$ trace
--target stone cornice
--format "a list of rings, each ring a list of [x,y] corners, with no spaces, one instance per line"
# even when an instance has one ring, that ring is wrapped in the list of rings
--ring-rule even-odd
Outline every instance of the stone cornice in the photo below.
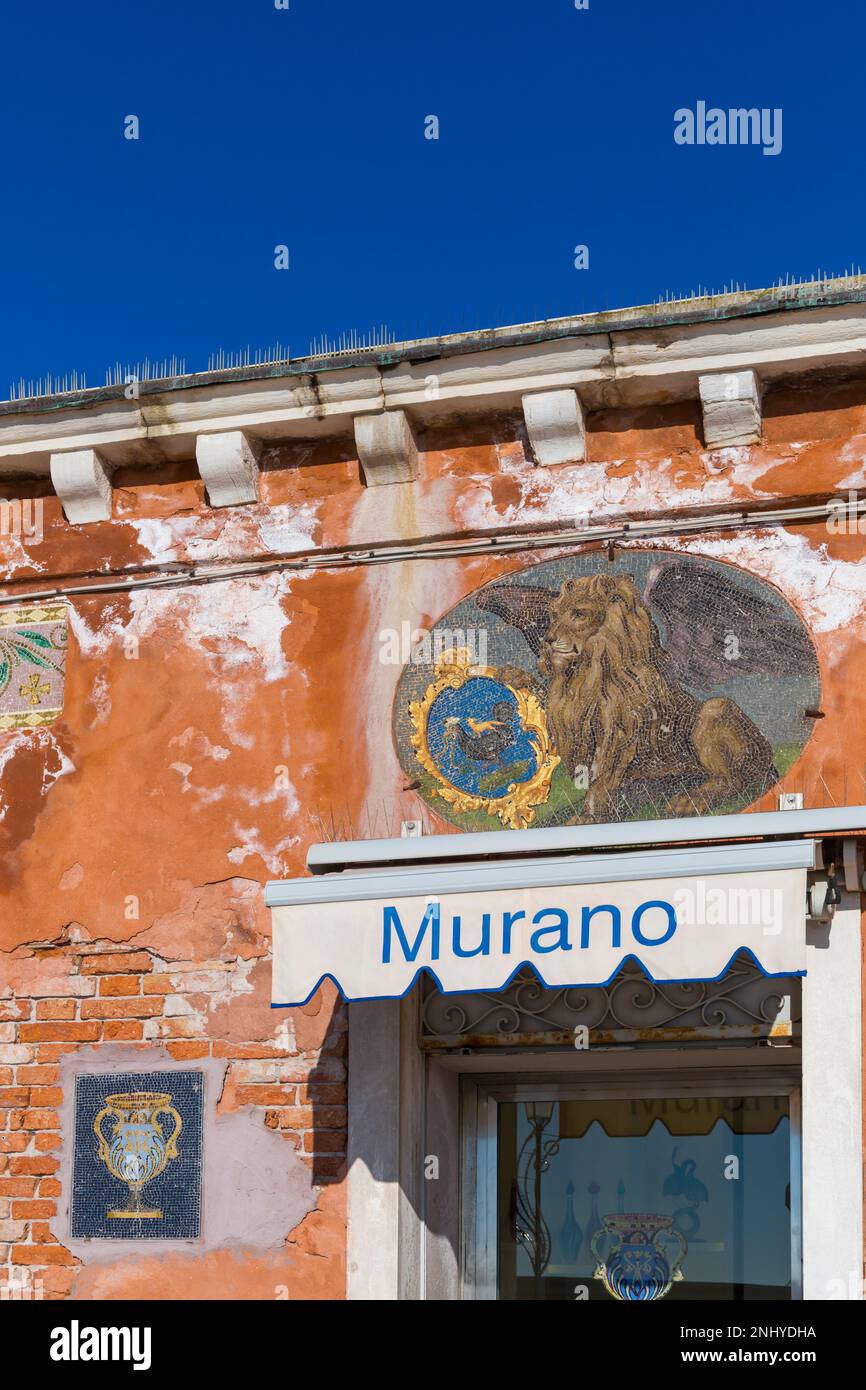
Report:
[[[576,392],[580,411],[696,400],[706,409],[719,395],[712,378],[730,375],[733,401],[749,381],[747,441],[760,435],[760,392],[774,383],[815,375],[866,373],[866,289],[829,293],[831,282],[821,303],[784,302],[782,290],[727,297],[698,311],[662,314],[663,306],[551,322],[274,365],[140,384],[137,398],[127,400],[122,386],[33,402],[0,405],[0,477],[31,477],[49,474],[51,460],[73,451],[95,450],[107,470],[195,458],[200,435],[242,433],[252,445],[311,440],[332,435],[353,436],[358,418],[403,411],[407,428],[425,427],[445,419],[507,409],[527,409],[526,398],[539,393]],[[580,459],[579,428],[573,428],[575,460]],[[410,467],[392,478],[413,476]]]

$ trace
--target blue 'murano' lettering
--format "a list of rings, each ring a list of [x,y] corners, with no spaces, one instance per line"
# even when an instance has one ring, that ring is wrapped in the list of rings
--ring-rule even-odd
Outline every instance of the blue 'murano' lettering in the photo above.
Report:
[[[632,932],[636,940],[646,946],[655,946],[663,944],[671,938],[676,930],[677,923],[675,910],[670,903],[659,900],[650,900],[641,904],[634,912],[632,918]],[[663,935],[655,939],[647,938],[641,929],[641,921],[644,913],[652,908],[659,908],[666,914],[668,921],[667,928]]]
[[[461,917],[455,914],[453,918],[452,936],[453,950],[455,955],[460,957],[467,958],[479,955],[490,955],[490,926],[491,918],[489,913],[485,912],[482,917],[482,931],[480,944],[476,947],[471,949],[462,949],[460,942]]]
[[[600,905],[593,908],[583,907],[581,917],[581,949],[587,949],[590,944],[590,919],[598,913],[609,913],[611,918],[611,948],[619,948],[621,944],[621,917],[620,910],[614,905]]]
[[[441,911],[439,902],[428,902],[417,929],[405,930],[396,906],[383,905],[382,963],[391,964],[392,952],[398,958],[414,964],[424,948],[424,959],[432,962],[440,959]],[[463,959],[494,954],[508,957],[515,948],[512,929],[528,915],[522,910],[502,912],[501,947],[494,937],[492,912],[481,912],[480,935],[476,938],[459,913],[452,914],[451,951],[454,957]],[[636,942],[647,947],[659,946],[670,940],[677,928],[676,914],[672,905],[662,900],[648,900],[638,905],[631,916],[631,931]],[[609,931],[610,949],[619,950],[622,944],[621,909],[612,903],[581,907],[580,932],[580,950],[605,946]],[[533,928],[528,945],[531,953],[546,954],[575,949],[569,938],[569,913],[563,908],[552,906],[537,910],[531,920]],[[642,926],[644,915],[655,909],[665,914],[660,936],[647,936]],[[596,940],[591,942],[592,920],[599,914],[606,919],[595,926]],[[478,944],[466,944],[463,936],[469,936]]]
[[[438,902],[427,904],[422,920],[411,949],[397,909],[389,905],[383,907],[383,942],[382,959],[383,963],[391,963],[391,930],[395,931],[405,959],[411,962],[415,962],[428,926],[431,926],[431,941],[430,960],[439,960],[440,914],[440,906]]]
[[[537,924],[545,917],[551,916],[558,919],[556,924],[548,927],[539,927],[532,935],[530,939],[530,947],[534,952],[547,953],[560,949],[570,951],[572,947],[568,939],[568,915],[563,909],[552,907],[540,909],[532,918],[533,924]],[[550,945],[541,945],[542,938],[555,932],[556,938]]]
[[[515,912],[507,911],[503,912],[503,943],[502,950],[504,955],[510,954],[512,947],[511,939],[513,925],[518,921],[525,918],[526,914],[525,910],[519,910]]]

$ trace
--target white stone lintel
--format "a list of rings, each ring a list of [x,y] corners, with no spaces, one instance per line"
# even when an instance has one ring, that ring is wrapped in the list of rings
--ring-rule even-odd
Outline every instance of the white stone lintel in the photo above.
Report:
[[[242,430],[199,434],[196,438],[196,460],[199,472],[206,485],[207,496],[210,506],[216,508],[257,502],[259,498],[259,443]]]
[[[67,520],[73,524],[110,520],[112,505],[112,491],[109,470],[99,452],[94,447],[54,453],[50,455],[50,475]]]
[[[547,466],[584,461],[586,451],[584,410],[576,390],[567,388],[526,394],[522,396],[523,411],[527,430],[536,465]]]
[[[760,381],[754,369],[740,371],[699,375],[698,382],[703,415],[704,440],[707,448],[718,448],[756,443],[761,439],[762,422]]]
[[[363,480],[367,486],[411,482],[418,477],[418,454],[411,422],[403,410],[394,410],[377,414],[356,416],[354,420],[355,439]]]

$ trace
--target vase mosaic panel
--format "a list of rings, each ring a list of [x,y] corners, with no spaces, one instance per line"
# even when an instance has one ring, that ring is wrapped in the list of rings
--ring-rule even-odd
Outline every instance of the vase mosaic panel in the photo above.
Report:
[[[71,1236],[139,1240],[166,1239],[195,1239],[200,1234],[203,1148],[202,1127],[204,1073],[193,1071],[95,1073],[76,1076],[71,1225]]]

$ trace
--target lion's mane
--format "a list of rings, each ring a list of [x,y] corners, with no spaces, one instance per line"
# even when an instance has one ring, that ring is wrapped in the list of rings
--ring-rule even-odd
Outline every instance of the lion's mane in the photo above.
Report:
[[[600,573],[566,580],[553,604],[540,668],[548,683],[547,708],[555,747],[572,775],[577,767],[592,768],[594,762],[631,761],[639,740],[656,739],[666,711],[676,705],[676,698],[662,668],[663,655],[655,625],[630,576]]]

